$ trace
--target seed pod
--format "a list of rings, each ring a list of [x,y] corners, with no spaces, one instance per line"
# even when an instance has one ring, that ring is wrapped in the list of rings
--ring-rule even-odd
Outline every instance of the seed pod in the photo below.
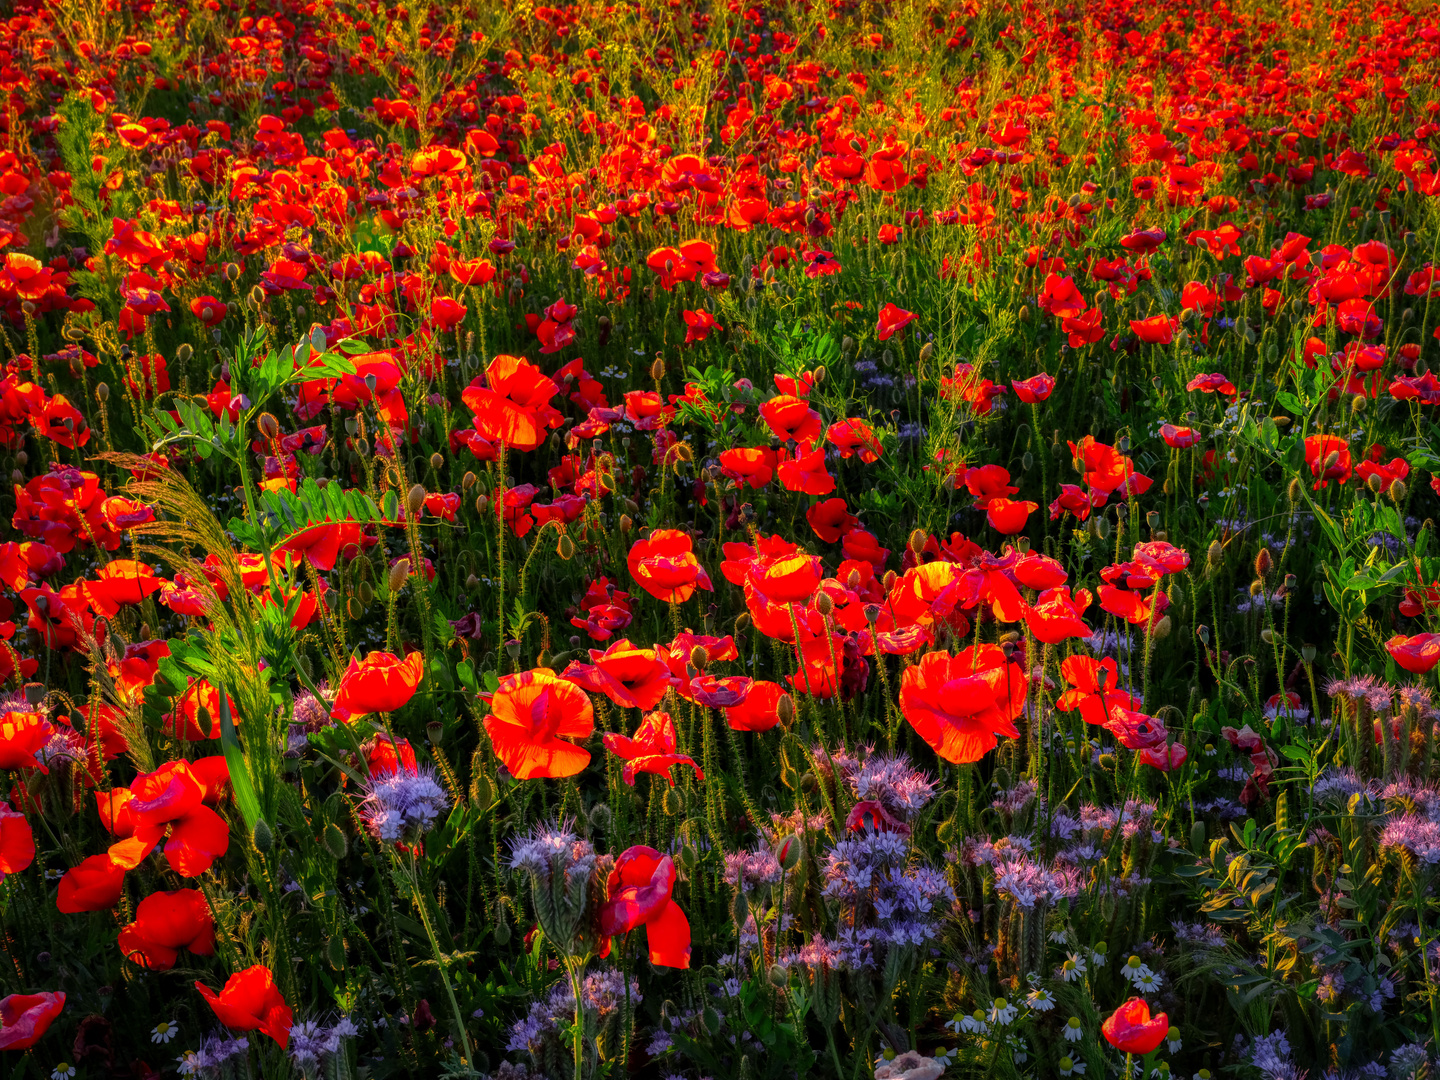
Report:
[[[782,726],[787,728],[794,722],[796,711],[793,700],[787,692],[779,697],[776,708],[778,718]]]
[[[329,823],[323,833],[323,841],[326,848],[333,857],[338,860],[342,859],[346,856],[348,848],[347,838],[343,830],[334,823]]]
[[[1303,661],[1308,665],[1313,663],[1316,657],[1317,649],[1313,644],[1306,643],[1301,646],[1301,653]]]
[[[1200,639],[1203,645],[1208,648],[1211,640],[1211,635],[1208,626],[1204,624],[1199,624],[1196,629],[1196,634]]]
[[[427,741],[433,746],[439,747],[442,744],[444,735],[444,725],[439,721],[433,720],[426,723],[426,729]]]
[[[397,593],[403,588],[411,572],[410,561],[408,557],[402,557],[389,568],[387,583],[390,593]]]

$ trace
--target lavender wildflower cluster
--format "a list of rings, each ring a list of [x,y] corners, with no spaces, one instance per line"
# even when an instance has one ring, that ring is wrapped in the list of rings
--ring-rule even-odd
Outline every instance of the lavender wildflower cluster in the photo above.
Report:
[[[402,770],[379,777],[371,777],[365,784],[366,797],[357,811],[364,826],[376,839],[387,843],[412,842],[431,828],[442,812],[449,808],[449,797],[428,767],[414,773]]]

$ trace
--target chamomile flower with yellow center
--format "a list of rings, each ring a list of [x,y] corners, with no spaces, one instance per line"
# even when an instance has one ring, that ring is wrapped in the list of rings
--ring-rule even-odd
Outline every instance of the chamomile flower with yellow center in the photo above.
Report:
[[[966,1017],[961,1022],[962,1029],[967,1033],[975,1033],[982,1034],[988,1031],[985,1014],[982,1010],[978,1009]]]
[[[1026,1000],[1032,1010],[1043,1013],[1049,1011],[1055,1007],[1056,999],[1050,991],[1042,988],[1029,993]]]
[[[152,1029],[151,1038],[152,1043],[159,1044],[168,1043],[175,1038],[179,1030],[178,1025],[173,1021],[162,1021]]]
[[[991,1022],[1003,1025],[1008,1025],[1014,1020],[1018,1013],[1018,1009],[1009,1003],[1005,997],[998,997],[993,1000],[989,1018]]]
[[[1154,993],[1159,991],[1163,983],[1163,976],[1146,968],[1130,981],[1140,993]]]
[[[51,1074],[52,1080],[70,1080],[78,1075],[78,1071],[75,1066],[65,1062],[61,1062],[55,1066]]]
[[[1068,1019],[1066,1024],[1062,1029],[1062,1035],[1069,1042],[1079,1042],[1084,1036],[1084,1031],[1083,1026],[1079,1018],[1073,1016]]]
[[[1064,1076],[1081,1075],[1085,1074],[1086,1066],[1084,1062],[1077,1061],[1069,1056],[1066,1056],[1061,1058],[1058,1064],[1060,1075]]]
[[[1058,974],[1061,979],[1067,983],[1074,982],[1082,978],[1086,973],[1086,962],[1079,954],[1069,954],[1066,960],[1059,969]]]

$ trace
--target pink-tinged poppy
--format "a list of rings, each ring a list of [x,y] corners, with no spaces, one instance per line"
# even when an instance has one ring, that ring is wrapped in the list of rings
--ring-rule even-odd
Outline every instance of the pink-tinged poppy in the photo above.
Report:
[[[1024,403],[1033,404],[1045,401],[1051,394],[1056,384],[1055,377],[1045,373],[1040,373],[1026,380],[1020,381],[1012,381],[1011,385],[1018,399]]]
[[[1160,433],[1167,446],[1178,449],[1184,449],[1192,447],[1203,441],[1203,435],[1195,429],[1167,423],[1161,426]]]
[[[35,1045],[64,1008],[67,994],[58,991],[35,994],[12,994],[0,1001],[0,1050],[25,1050]]]
[[[195,987],[210,1006],[222,1024],[235,1030],[246,1031],[257,1030],[273,1039],[284,1049],[287,1045],[294,1015],[275,984],[273,974],[262,965],[254,965],[231,976],[218,994],[197,980]]]
[[[747,676],[733,676],[721,677],[708,674],[696,675],[690,682],[689,695],[697,704],[712,708],[728,708],[743,704],[755,680]]]
[[[1184,745],[1177,743],[1171,743],[1163,748],[1150,748],[1144,749],[1139,752],[1138,758],[1141,763],[1155,768],[1163,772],[1171,772],[1181,767],[1187,759],[1188,753]]]
[[[886,341],[912,322],[917,317],[915,313],[903,310],[892,303],[888,303],[881,309],[877,323],[877,335],[880,341]]]
[[[1192,391],[1196,390],[1206,393],[1218,393],[1228,396],[1235,396],[1237,387],[1222,373],[1199,374],[1188,382],[1186,389]]]
[[[1153,750],[1165,746],[1168,733],[1162,721],[1146,714],[1116,705],[1111,707],[1107,721],[1104,725],[1125,748],[1132,750]]]
[[[646,932],[648,953],[652,965],[684,969],[690,967],[691,935],[688,920],[671,896],[677,875],[672,859],[649,847],[635,845],[620,855],[607,880],[607,899],[601,906],[599,916],[600,930],[606,939],[600,950],[601,957],[608,955],[611,937],[643,927]]]
[[[1412,636],[1397,635],[1385,642],[1385,648],[1399,667],[1411,673],[1422,674],[1430,672],[1440,661],[1440,634],[1430,633],[1422,633]]]
[[[602,740],[606,749],[623,760],[622,777],[627,784],[634,786],[636,775],[643,772],[666,777],[673,788],[675,781],[669,772],[674,765],[690,766],[694,771],[697,780],[704,781],[704,773],[691,757],[677,752],[677,733],[673,719],[668,712],[654,712],[645,716],[633,737],[614,733],[606,733]]]

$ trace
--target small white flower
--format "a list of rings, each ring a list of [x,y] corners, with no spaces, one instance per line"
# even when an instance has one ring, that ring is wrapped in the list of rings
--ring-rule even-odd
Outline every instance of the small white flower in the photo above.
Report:
[[[1127,982],[1136,983],[1138,979],[1150,970],[1137,955],[1132,954],[1121,968],[1120,974]]]
[[[72,1065],[65,1062],[57,1064],[51,1074],[52,1080],[68,1080],[78,1075],[78,1070]]]
[[[962,1020],[961,1025],[965,1032],[982,1034],[988,1031],[988,1026],[985,1020],[985,1013],[978,1009]]]
[[[1213,1080],[1213,1075],[1210,1070],[1206,1068],[1202,1068],[1197,1073],[1193,1074],[1192,1080]]]
[[[1027,994],[1027,1001],[1032,1010],[1039,1012],[1047,1012],[1055,1007],[1056,1001],[1054,995],[1046,989],[1039,989]]]
[[[1182,1041],[1180,1037],[1173,1026],[1169,1030],[1167,1038],[1167,1048],[1169,1053],[1173,1055],[1179,1052],[1182,1047]]]
[[[1009,1025],[1018,1014],[1018,1009],[1002,997],[997,997],[993,1002],[989,1017],[991,1022],[1003,1025]]]
[[[1083,977],[1086,973],[1086,961],[1077,954],[1070,954],[1059,970],[1059,978],[1068,983],[1076,981]]]
[[[945,1022],[944,1027],[958,1035],[964,1028],[964,1024],[967,1019],[963,1013],[957,1012],[951,1019]]]
[[[1102,942],[1096,945],[1093,949],[1088,950],[1089,958],[1096,968],[1104,967],[1107,961],[1108,956],[1106,943]]]
[[[1064,1028],[1062,1028],[1062,1035],[1069,1042],[1079,1042],[1084,1036],[1084,1030],[1081,1022],[1078,1017],[1071,1016],[1068,1020]]]
[[[1136,989],[1144,993],[1151,993],[1158,992],[1163,982],[1163,976],[1144,968],[1140,974],[1131,980]]]
[[[1053,943],[1060,944],[1066,944],[1069,940],[1069,933],[1068,928],[1062,928],[1055,931],[1051,931],[1048,936],[1048,940]]]
[[[1067,1055],[1059,1060],[1059,1071],[1062,1076],[1081,1075],[1085,1074],[1086,1066],[1083,1062],[1077,1061]]]
[[[173,1021],[162,1021],[152,1029],[151,1042],[157,1044],[168,1043],[174,1039],[178,1033],[178,1025]]]

